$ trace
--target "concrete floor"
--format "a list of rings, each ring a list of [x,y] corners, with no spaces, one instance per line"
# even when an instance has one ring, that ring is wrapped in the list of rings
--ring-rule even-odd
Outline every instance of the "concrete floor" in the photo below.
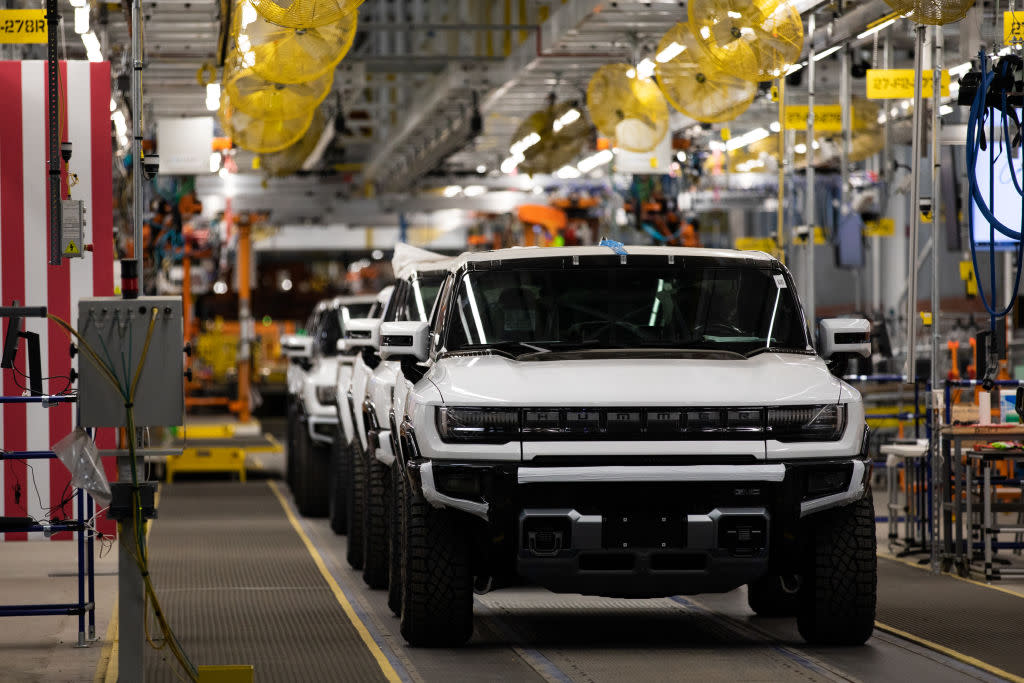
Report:
[[[78,618],[74,616],[7,617],[0,620],[0,681],[26,683],[56,683],[93,681],[102,657],[109,649],[108,628],[116,597],[116,549],[102,558],[96,557],[96,632],[99,639],[82,648],[76,647],[78,640]],[[76,543],[69,541],[0,542],[0,604],[67,603],[77,600],[76,563]]]

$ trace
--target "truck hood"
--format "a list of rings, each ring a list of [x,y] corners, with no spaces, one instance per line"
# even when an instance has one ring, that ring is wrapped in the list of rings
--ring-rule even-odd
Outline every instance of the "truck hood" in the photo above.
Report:
[[[496,355],[453,356],[441,359],[433,365],[427,376],[437,387],[445,404],[473,406],[492,405],[537,406],[635,406],[796,405],[838,402],[845,384],[833,377],[820,357],[800,354],[763,353],[750,358],[715,356],[707,358],[686,357],[636,358],[624,353],[619,357],[544,361],[511,359]]]

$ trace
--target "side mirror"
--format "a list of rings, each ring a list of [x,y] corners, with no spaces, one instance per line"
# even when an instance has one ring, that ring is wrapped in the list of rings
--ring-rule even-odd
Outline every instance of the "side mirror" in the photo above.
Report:
[[[287,358],[292,359],[297,359],[308,358],[312,356],[313,344],[313,340],[311,337],[299,335],[283,335],[280,339],[280,343],[283,355]]]
[[[822,320],[819,327],[820,355],[824,358],[828,359],[838,355],[858,355],[867,359],[871,354],[871,322],[863,318],[836,318]]]
[[[427,360],[429,353],[430,335],[429,322],[393,322],[383,323],[380,328],[380,355],[384,360],[408,358],[423,361]]]
[[[338,350],[346,353],[355,351],[366,347],[375,348],[379,347],[379,332],[382,321],[378,318],[350,319],[346,324],[343,338],[339,341]]]

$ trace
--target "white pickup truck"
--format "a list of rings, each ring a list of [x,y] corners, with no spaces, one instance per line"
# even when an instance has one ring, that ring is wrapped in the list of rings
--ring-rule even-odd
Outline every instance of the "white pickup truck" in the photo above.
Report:
[[[338,428],[335,392],[338,365],[351,365],[352,358],[338,352],[337,344],[351,318],[362,318],[370,313],[375,301],[375,295],[345,295],[320,303],[314,313],[306,335],[282,339],[282,347],[290,359],[288,380],[289,430],[287,463],[289,483],[299,510],[305,516],[325,516],[328,511],[330,449]]]
[[[660,247],[508,249],[463,255],[451,265],[430,322],[384,322],[380,328],[380,356],[399,362],[408,390],[396,398],[398,490],[396,501],[402,635],[413,645],[455,645],[472,635],[473,593],[528,581],[554,591],[638,598],[727,591],[746,585],[750,604],[757,613],[795,616],[803,638],[821,644],[861,644],[871,635],[875,614],[876,552],[863,405],[858,391],[832,375],[825,359],[869,352],[870,327],[865,320],[824,320],[816,352],[790,273],[779,261],[763,253]]]

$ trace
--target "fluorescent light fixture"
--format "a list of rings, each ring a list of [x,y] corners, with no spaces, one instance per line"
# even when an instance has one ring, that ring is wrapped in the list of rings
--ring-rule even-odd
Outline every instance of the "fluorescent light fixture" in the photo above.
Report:
[[[772,121],[769,126],[769,130],[773,133],[778,133],[781,129],[780,123],[777,121]]]
[[[882,124],[886,123],[888,119],[887,118],[886,114],[883,113],[878,115],[877,120],[877,124]]]
[[[88,60],[92,62],[99,62],[103,60],[101,45],[98,39],[93,31],[89,30],[81,35],[82,42],[86,49]]]
[[[709,26],[702,26],[700,30],[700,36],[705,40],[709,40],[711,33]]]
[[[817,62],[840,50],[844,45],[840,44],[826,50],[822,52],[815,54],[814,61]]]
[[[814,150],[816,150],[820,149],[820,145],[817,140],[814,140],[812,146]]]
[[[69,4],[74,8],[80,8],[86,6],[88,0],[69,0]]]
[[[909,99],[907,99],[900,102],[900,108],[905,111],[909,110],[911,103]]]
[[[483,186],[479,185],[472,185],[464,188],[462,193],[467,197],[475,197],[483,194],[487,192],[487,188]]]
[[[122,111],[118,110],[112,114],[111,119],[114,123],[116,132],[117,132],[118,136],[123,136],[127,134],[127,127],[125,115]]]
[[[890,113],[890,118],[894,118],[898,116],[900,112],[899,108],[895,106],[891,108]]]
[[[443,195],[448,198],[454,197],[458,195],[463,191],[461,186],[455,185],[450,185],[445,187],[443,191]]]
[[[709,144],[709,148],[713,151],[726,151],[726,144],[718,140],[712,140]]]
[[[794,152],[797,154],[806,154],[807,150],[806,144],[802,143],[797,143],[794,147]]]
[[[659,63],[664,63],[672,60],[686,50],[685,46],[673,41],[666,48],[656,55],[655,60]]]
[[[80,35],[88,32],[90,27],[90,9],[87,5],[82,7],[77,7],[74,12],[74,29],[76,33]]]
[[[676,156],[677,160],[681,163],[685,163],[687,159],[687,154],[683,151],[679,151]]]
[[[803,63],[797,63],[791,65],[787,67],[784,73],[787,76],[796,72],[802,69],[807,64]]]
[[[219,108],[221,95],[221,88],[220,83],[213,82],[206,85],[206,108],[210,111],[215,111]]]
[[[581,113],[577,109],[573,108],[566,112],[559,118],[553,122],[553,129],[556,133],[565,127],[576,121],[581,117]]]
[[[254,6],[247,0],[243,0],[242,4],[241,21],[241,28],[243,29],[257,20],[257,12]]]
[[[972,70],[972,62],[965,62],[949,69],[950,76],[960,77]]]
[[[632,68],[629,68],[626,73],[627,77],[631,79],[636,78],[637,74],[636,75],[636,70]]]
[[[112,98],[111,97],[109,106],[110,108],[110,112],[112,113],[117,110],[117,105],[114,99]]]
[[[655,63],[649,58],[645,58],[636,66],[636,74],[639,79],[649,79],[654,74],[655,68]]]
[[[731,139],[725,143],[725,149],[729,151],[741,148],[767,137],[771,134],[764,128],[758,128]]]
[[[567,165],[559,169],[555,174],[558,178],[569,179],[577,178],[582,174],[577,168]]]
[[[942,116],[948,115],[954,111],[952,106],[946,105],[941,105],[939,109],[939,115]]]
[[[514,154],[501,162],[500,169],[503,174],[511,174],[521,162],[525,160],[524,156],[520,154]]]
[[[221,157],[220,153],[216,152],[212,152],[209,158],[209,169],[211,173],[215,173],[219,171],[221,163]]]
[[[540,142],[541,138],[539,134],[535,132],[531,132],[530,134],[512,144],[509,149],[510,152],[513,157],[522,156],[526,150]]]
[[[229,176],[229,172],[227,168],[220,168],[218,174],[221,179],[226,180]]]
[[[581,160],[577,165],[578,170],[583,173],[587,173],[602,165],[609,163],[613,160],[614,156],[611,150],[605,149]]]
[[[478,174],[482,174],[486,172],[487,169],[485,165],[481,164],[476,167],[476,171]]]
[[[895,17],[870,28],[863,32],[857,35],[857,39],[863,39],[872,35],[882,30],[895,23],[896,19]]]
[[[742,14],[738,12],[730,10],[728,11],[727,12],[727,16],[734,19],[738,19],[742,18]]]

